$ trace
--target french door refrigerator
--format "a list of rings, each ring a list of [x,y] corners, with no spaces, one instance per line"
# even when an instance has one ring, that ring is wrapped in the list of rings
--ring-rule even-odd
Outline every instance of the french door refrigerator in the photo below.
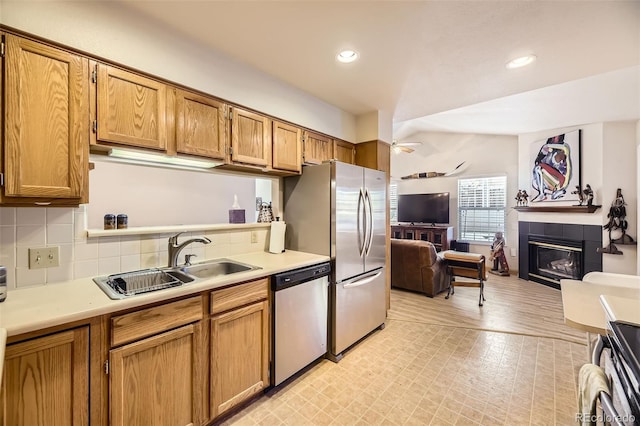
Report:
[[[385,275],[386,177],[384,172],[335,161],[304,167],[302,175],[284,178],[284,219],[287,224],[286,247],[294,250],[330,256],[333,265],[329,289],[329,331],[328,358],[337,362],[342,358],[342,352],[376,328],[383,327],[386,315],[385,288]]]

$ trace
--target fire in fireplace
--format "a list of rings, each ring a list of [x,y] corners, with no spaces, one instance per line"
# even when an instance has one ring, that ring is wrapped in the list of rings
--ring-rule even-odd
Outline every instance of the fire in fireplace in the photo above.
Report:
[[[529,235],[528,243],[529,245],[529,279],[555,288],[560,288],[560,279],[573,279],[580,280],[584,275],[584,261],[583,257],[584,241],[558,239],[540,236]]]

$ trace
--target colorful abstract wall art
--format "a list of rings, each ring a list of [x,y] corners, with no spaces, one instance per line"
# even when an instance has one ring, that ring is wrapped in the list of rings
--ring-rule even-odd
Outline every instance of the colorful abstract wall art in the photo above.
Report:
[[[576,186],[580,186],[580,155],[581,131],[578,130],[550,137],[545,140],[537,141],[531,144],[531,191],[530,196],[532,202],[555,201],[570,201],[579,199],[577,194],[572,194]]]

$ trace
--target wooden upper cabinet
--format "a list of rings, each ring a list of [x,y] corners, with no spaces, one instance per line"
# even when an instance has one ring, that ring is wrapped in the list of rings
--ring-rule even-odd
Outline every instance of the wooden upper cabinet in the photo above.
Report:
[[[345,141],[334,139],[334,159],[343,162],[351,164],[355,164],[355,145]]]
[[[320,164],[324,161],[332,160],[333,156],[333,141],[331,138],[309,131],[305,131],[303,137],[303,159],[305,164]]]
[[[89,425],[89,333],[88,326],[6,346],[4,376],[0,392],[0,426],[48,426]]]
[[[159,150],[165,150],[167,146],[167,86],[160,82],[112,66],[101,64],[96,64],[95,69],[97,80],[95,84],[96,90],[96,122],[93,127],[97,129],[96,141]]]
[[[388,177],[390,174],[390,145],[381,141],[368,141],[370,142],[365,142],[355,145],[355,163],[358,165],[369,168],[386,172]]]
[[[4,134],[4,161],[5,183],[2,203],[14,201],[4,197],[33,197],[35,202],[40,199],[80,199],[83,194],[88,171],[89,101],[88,97],[89,91],[88,63],[86,59],[68,52],[6,33],[4,37],[6,48],[4,74]]]
[[[302,130],[298,127],[273,120],[273,162],[272,167],[275,169],[290,171],[300,173],[302,168]]]
[[[268,117],[235,107],[230,109],[231,131],[231,161],[236,162],[265,167],[271,164],[271,136],[270,121]]]
[[[226,152],[226,122],[225,118],[226,104],[212,98],[177,89],[176,94],[176,141],[178,153],[189,154],[216,159],[224,159]]]

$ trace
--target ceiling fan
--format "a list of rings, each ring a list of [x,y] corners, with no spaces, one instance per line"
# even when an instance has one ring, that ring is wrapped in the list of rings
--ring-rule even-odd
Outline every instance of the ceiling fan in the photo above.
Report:
[[[410,153],[414,151],[414,149],[409,147],[412,146],[418,146],[422,145],[422,142],[398,142],[395,138],[392,142],[391,147],[392,151],[396,154],[397,154],[401,152]]]

